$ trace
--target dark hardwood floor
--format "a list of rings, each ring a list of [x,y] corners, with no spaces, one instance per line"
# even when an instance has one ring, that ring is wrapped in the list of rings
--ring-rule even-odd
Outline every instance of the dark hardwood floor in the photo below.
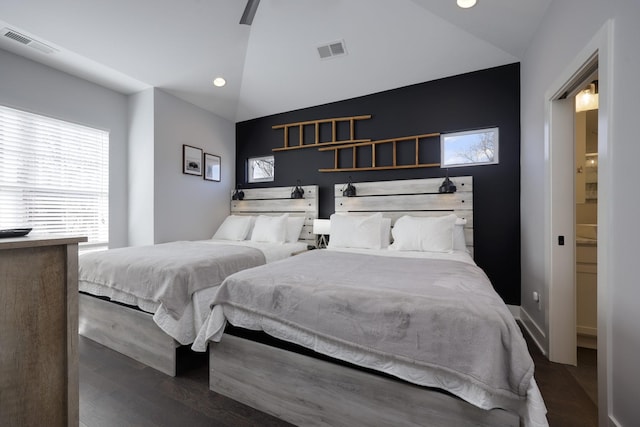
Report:
[[[550,427],[597,427],[598,423],[597,396],[597,374],[596,351],[578,348],[578,366],[576,367],[550,362],[540,351],[525,333],[530,352],[535,364],[535,377],[548,410],[547,417]]]
[[[170,377],[81,336],[79,340],[80,370],[80,426],[92,427],[155,426],[218,426],[222,427],[277,426],[291,426],[285,422],[208,390],[208,362],[206,353],[196,353],[187,350],[179,352],[178,376]]]
[[[206,355],[185,351],[179,354],[178,376],[173,378],[152,369],[81,336],[79,340],[80,366],[80,425],[88,427],[135,426],[224,426],[234,427],[262,426],[291,426],[289,424],[208,390],[208,364]],[[549,412],[548,419],[551,427],[597,427],[597,407],[580,383],[593,385],[595,365],[593,352],[579,353],[579,369],[549,362],[529,340],[530,351],[536,366],[536,378]],[[580,357],[587,361],[581,364]]]

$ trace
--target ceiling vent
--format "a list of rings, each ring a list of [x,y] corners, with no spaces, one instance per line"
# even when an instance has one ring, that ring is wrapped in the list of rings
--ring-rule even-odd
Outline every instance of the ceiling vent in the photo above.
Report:
[[[343,56],[347,54],[346,47],[343,40],[339,41],[333,42],[321,45],[316,48],[321,59],[327,59],[339,56]]]
[[[26,36],[8,28],[4,28],[2,31],[2,35],[5,37],[32,48],[46,54],[50,54],[57,51],[57,50],[43,43]]]

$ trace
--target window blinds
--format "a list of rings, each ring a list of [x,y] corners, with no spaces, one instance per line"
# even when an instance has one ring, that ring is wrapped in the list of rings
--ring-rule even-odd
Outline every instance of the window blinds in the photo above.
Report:
[[[87,236],[89,245],[108,245],[108,132],[5,107],[0,105],[0,229],[30,227],[37,233],[68,234]]]

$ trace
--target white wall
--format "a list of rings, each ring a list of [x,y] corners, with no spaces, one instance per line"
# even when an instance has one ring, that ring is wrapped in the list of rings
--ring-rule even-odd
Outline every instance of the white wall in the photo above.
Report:
[[[110,131],[110,182],[109,235],[110,247],[150,244],[175,240],[206,239],[211,237],[230,209],[229,196],[234,185],[235,145],[235,124],[156,89],[150,89],[128,97],[124,95],[0,49],[0,104]],[[206,181],[202,178],[182,174],[182,144],[193,145],[222,158],[221,182]]]
[[[126,96],[0,49],[0,103],[6,106],[110,131],[110,170],[109,189],[110,195],[109,218],[109,239],[111,247],[127,246],[127,101]]]
[[[129,216],[128,227],[129,245],[134,246],[149,245],[154,243],[154,93],[154,89],[152,88],[136,94],[129,96],[129,126],[128,151],[130,160],[128,166],[128,200]]]
[[[154,213],[154,242],[158,243],[176,240],[186,240],[209,239],[223,220],[230,213],[230,195],[235,181],[235,124],[229,121],[166,93],[161,90],[154,89]],[[221,182],[207,181],[200,177],[182,174],[182,144],[200,148],[207,153],[221,156]]]
[[[613,92],[610,151],[611,177],[608,244],[605,250],[610,260],[608,291],[610,316],[609,375],[609,418],[621,426],[634,426],[640,418],[640,407],[637,403],[637,397],[640,393],[640,372],[636,362],[640,349],[640,288],[637,277],[637,247],[640,235],[635,223],[640,213],[640,199],[637,188],[640,178],[637,115],[640,111],[640,50],[638,46],[640,39],[640,2],[633,0],[556,0],[551,3],[547,14],[522,62],[522,110],[521,182],[522,242],[522,307],[531,316],[538,327],[548,334],[548,328],[545,324],[546,306],[539,312],[529,296],[535,290],[544,293],[548,291],[545,281],[544,236],[545,201],[547,196],[544,192],[545,168],[544,135],[545,129],[544,94],[596,34],[609,18],[614,19],[613,56]]]

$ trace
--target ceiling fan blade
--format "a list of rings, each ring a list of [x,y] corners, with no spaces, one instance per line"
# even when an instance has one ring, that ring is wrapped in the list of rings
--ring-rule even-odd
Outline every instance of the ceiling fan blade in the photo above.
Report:
[[[260,0],[248,0],[243,14],[239,23],[246,25],[251,25],[258,7]]]

